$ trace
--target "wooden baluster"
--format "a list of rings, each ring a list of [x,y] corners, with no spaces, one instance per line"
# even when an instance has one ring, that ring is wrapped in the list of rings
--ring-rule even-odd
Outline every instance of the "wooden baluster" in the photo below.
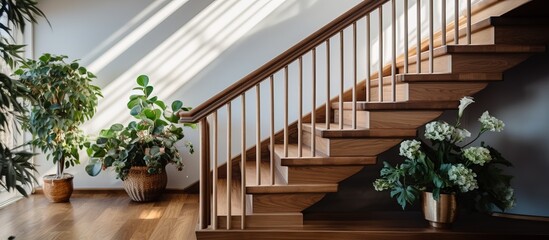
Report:
[[[404,40],[404,73],[408,73],[408,59],[409,55],[408,44],[409,39],[408,38],[408,20],[409,22],[408,15],[408,1],[410,0],[404,0],[404,8],[403,6],[404,12],[404,36],[403,34]]]
[[[231,204],[232,179],[232,142],[232,121],[231,101],[227,105],[227,160],[226,164],[227,168],[227,187],[226,191],[227,199],[227,225],[226,227],[228,230],[231,229],[231,215],[232,211]]]
[[[275,142],[274,127],[275,129],[274,123],[275,125],[274,118],[274,77],[272,74],[269,79],[270,79],[270,132],[270,148],[271,150],[269,151],[270,157],[270,184],[273,185],[275,184],[275,168],[274,161],[275,163],[274,152]]]
[[[288,157],[288,140],[289,142],[288,135],[289,135],[288,128],[288,77],[288,66],[285,66],[284,69],[284,144],[283,142],[284,157]]]
[[[298,86],[298,106],[298,130],[298,157],[302,157],[302,147],[303,125],[303,118],[302,120],[303,112],[303,61],[302,57],[299,57],[298,62],[299,81]]]
[[[429,0],[429,73],[433,73],[434,71],[434,61],[433,57],[434,39],[434,24],[433,17],[434,19],[433,6],[433,0]]]
[[[315,158],[316,152],[316,140],[315,136],[316,130],[316,47],[312,49],[312,100],[311,121],[311,147],[310,145],[311,151],[311,156]]]
[[[383,20],[383,8],[381,5],[378,9],[379,15],[378,13],[378,17],[379,43],[379,51],[378,82],[378,92],[379,102],[383,102],[383,24],[382,26]]]
[[[339,104],[339,129],[343,129],[343,123],[344,119],[343,117],[344,113],[343,104],[344,84],[344,35],[343,31],[340,31],[339,36],[340,34],[340,83]]]
[[[421,73],[421,0],[416,0],[416,50],[416,71],[417,73]]]
[[[454,44],[459,44],[459,0],[455,0],[454,13]]]
[[[212,216],[211,214],[212,229],[215,230],[217,229],[217,212],[218,185],[217,187],[218,179],[218,121],[217,110],[215,110],[212,115],[213,127],[213,142],[212,140],[213,146],[213,154],[212,162],[213,160],[212,177],[212,182],[213,186],[212,193]]]
[[[241,229],[245,229],[246,221],[246,107],[245,92],[241,96],[242,111],[241,114],[241,209],[242,213],[241,218]]]
[[[327,39],[326,42],[326,106],[325,111],[326,109],[325,115],[326,129],[330,129],[330,124],[331,120],[330,116],[331,111],[330,92],[330,39]]]
[[[445,46],[446,44],[446,1],[448,0],[442,0],[441,5],[441,33],[442,31],[441,40],[441,46]]]
[[[370,102],[371,100],[370,87],[371,63],[371,43],[370,22],[370,14],[367,14],[366,17],[366,24],[365,22],[366,28],[366,60],[365,64],[366,68],[366,82],[365,93],[366,99],[365,97],[366,102]]]
[[[466,12],[467,12],[466,20],[467,20],[466,32],[467,40],[467,44],[471,44],[472,43],[471,36],[471,23],[472,19],[471,6],[471,0],[466,0],[467,8]]]
[[[199,172],[200,178],[199,186],[200,190],[199,201],[200,199],[199,212],[200,217],[199,220],[199,225],[201,229],[206,229],[209,224],[210,199],[209,182],[209,173],[210,169],[209,162],[209,132],[207,118],[202,118],[199,123],[200,129],[200,168]]]
[[[357,70],[358,67],[357,62],[357,24],[355,21],[353,24],[353,76],[352,97],[352,129],[356,129],[357,125],[357,116],[356,103],[357,99],[356,92],[356,88],[358,75]]]
[[[257,185],[261,185],[261,170],[260,172],[261,166],[261,119],[260,108],[261,110],[260,104],[261,100],[260,93],[260,86],[258,83],[256,86],[256,174],[257,178],[256,179],[256,183]]]
[[[392,29],[392,43],[391,48],[392,53],[391,70],[391,88],[392,102],[396,102],[396,71],[396,38],[397,40],[396,31],[396,2],[397,1],[393,0],[391,1],[392,23],[391,21]]]

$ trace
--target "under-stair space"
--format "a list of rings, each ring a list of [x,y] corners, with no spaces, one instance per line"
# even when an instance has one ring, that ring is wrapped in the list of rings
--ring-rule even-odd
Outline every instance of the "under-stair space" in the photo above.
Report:
[[[198,239],[352,239],[406,237],[411,239],[438,238],[451,239],[497,237],[510,237],[532,238],[549,233],[540,226],[527,224],[529,231],[521,232],[519,223],[479,216],[448,231],[431,230],[418,213],[402,212],[373,213],[367,216],[344,216],[340,219],[307,218],[302,212],[322,199],[326,194],[337,192],[340,182],[369,166],[376,164],[378,155],[399,144],[402,140],[416,137],[420,127],[440,116],[445,110],[456,109],[460,98],[473,95],[492,83],[503,80],[503,72],[519,64],[532,55],[544,53],[549,42],[549,17],[536,15],[530,18],[524,9],[546,4],[541,1],[485,1],[467,8],[453,9],[454,1],[447,1],[447,12],[461,14],[451,19],[448,15],[443,29],[432,30],[418,41],[403,37],[407,43],[402,54],[395,54],[382,65],[372,65],[371,52],[381,52],[373,47],[368,34],[366,66],[357,65],[356,26],[368,22],[366,32],[378,31],[383,34],[372,22],[379,16],[379,9],[388,8],[394,25],[395,4],[410,3],[408,15],[417,10],[411,4],[417,1],[364,1],[331,23],[200,106],[181,116],[182,122],[199,122],[201,127],[201,218],[197,233]],[[306,100],[314,111],[302,112],[302,91],[310,86],[299,85],[299,102],[288,102],[288,79],[289,69],[298,68],[297,75],[289,76],[301,84],[313,82],[312,100]],[[227,133],[240,135],[240,150],[233,153],[229,144],[228,167],[218,168],[218,134]],[[229,122],[227,129],[219,130],[219,114],[231,115],[231,105],[245,105],[251,96],[255,101],[255,123],[242,122],[246,117],[246,107],[239,108],[240,120]],[[343,64],[354,64],[352,73],[339,73],[341,77],[333,79],[331,69],[319,71],[315,68],[319,61],[325,62],[325,66],[341,64],[337,69],[346,69]],[[355,50],[354,61],[343,61],[343,49],[349,47]],[[288,105],[299,105],[298,119],[289,119]],[[325,104],[318,104],[316,87],[324,85]],[[284,122],[280,128],[275,128],[276,114],[283,115]],[[365,68],[365,78],[357,80],[357,70]],[[343,31],[352,31],[352,40],[344,40]],[[273,90],[277,81],[285,86],[282,92]],[[275,112],[275,102],[282,105],[283,112]],[[311,69],[302,67],[304,58],[312,65]],[[269,126],[269,132],[261,134],[261,125]],[[260,93],[268,95],[267,102],[261,103]],[[246,130],[257,135],[252,139],[246,138]],[[317,80],[321,74],[326,74],[322,81]],[[233,125],[242,132],[231,131]],[[394,37],[392,51],[396,53]],[[305,69],[313,72],[304,76]],[[260,112],[268,112],[266,119]]]

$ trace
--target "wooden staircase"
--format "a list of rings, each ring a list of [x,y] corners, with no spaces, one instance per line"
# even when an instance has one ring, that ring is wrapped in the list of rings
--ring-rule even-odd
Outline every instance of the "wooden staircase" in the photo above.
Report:
[[[332,99],[328,105],[317,108],[314,114],[305,115],[300,121],[288,124],[287,128],[245,150],[245,154],[233,157],[227,173],[232,174],[232,178],[213,178],[217,185],[217,193],[204,195],[205,203],[213,202],[216,218],[202,223],[197,232],[198,239],[361,239],[365,237],[383,237],[379,229],[352,229],[352,223],[340,228],[332,226],[323,228],[305,221],[302,211],[319,201],[328,193],[338,192],[338,183],[369,165],[375,164],[378,155],[397,145],[404,139],[417,137],[418,128],[440,116],[445,110],[457,108],[459,99],[479,92],[490,83],[502,80],[504,71],[519,64],[532,55],[546,52],[545,44],[549,42],[549,18],[521,16],[513,16],[513,9],[530,4],[525,1],[506,5],[505,1],[497,1],[492,7],[496,17],[489,15],[472,24],[470,30],[472,45],[448,45],[454,40],[449,37],[443,45],[439,33],[431,52],[424,49],[420,56],[400,56],[393,66],[384,66],[381,82],[377,71],[364,81],[358,82],[355,88],[344,92],[340,103],[338,98]],[[422,226],[410,231],[412,235],[391,233],[385,237],[405,236],[421,239],[430,233]],[[212,181],[210,168],[207,164],[202,173]],[[193,121],[193,111],[188,115],[182,115],[183,121]],[[464,26],[459,32],[460,38],[465,38],[466,30]],[[384,70],[392,67],[397,71],[393,74]],[[203,191],[211,193],[211,187],[203,186]],[[212,212],[204,210],[206,219]],[[468,237],[478,237],[474,231]],[[207,125],[203,117],[200,124]],[[484,237],[493,235],[484,232]],[[432,232],[434,238],[441,237]],[[394,230],[382,229],[388,233]],[[419,65],[422,71],[416,71]],[[245,223],[241,221],[245,214]],[[487,13],[486,9],[479,12]]]

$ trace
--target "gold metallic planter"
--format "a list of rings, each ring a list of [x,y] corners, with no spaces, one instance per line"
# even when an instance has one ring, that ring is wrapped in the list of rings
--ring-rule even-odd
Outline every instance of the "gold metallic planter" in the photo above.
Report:
[[[440,194],[440,197],[438,201],[435,201],[431,192],[423,192],[423,210],[424,216],[431,226],[437,228],[449,228],[454,221],[456,216],[457,206],[456,198],[455,194]]]

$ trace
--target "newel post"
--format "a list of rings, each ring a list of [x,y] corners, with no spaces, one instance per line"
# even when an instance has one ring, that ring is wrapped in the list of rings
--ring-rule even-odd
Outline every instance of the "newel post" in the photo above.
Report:
[[[210,223],[210,208],[211,196],[210,192],[211,186],[209,175],[210,170],[209,157],[210,148],[209,133],[209,126],[206,118],[202,118],[199,123],[200,143],[200,167],[199,171],[200,175],[199,185],[200,189],[199,202],[200,200],[199,213],[200,216],[199,221],[199,229],[206,229]]]

